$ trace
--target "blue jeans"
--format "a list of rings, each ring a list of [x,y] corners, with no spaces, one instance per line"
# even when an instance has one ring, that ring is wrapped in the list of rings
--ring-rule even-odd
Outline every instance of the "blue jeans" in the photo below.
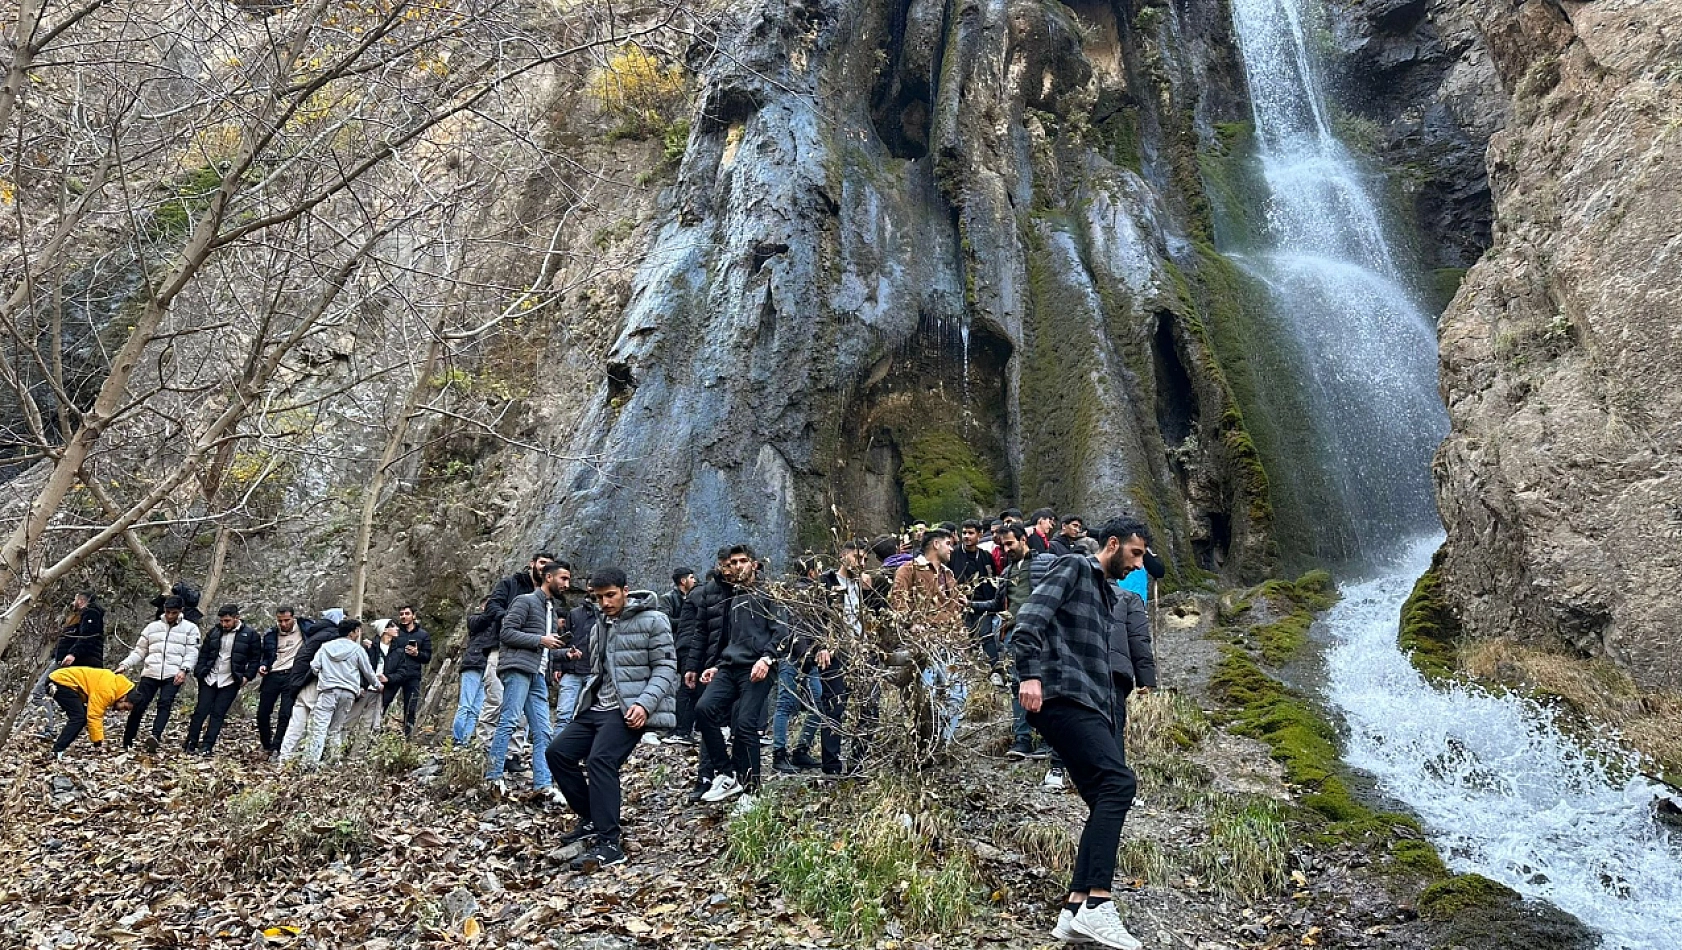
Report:
[[[818,704],[823,692],[820,671],[815,668],[803,675],[796,664],[786,659],[779,662],[777,699],[772,721],[773,749],[786,751],[788,747],[788,727],[790,719],[803,706],[801,694],[802,685],[807,696],[805,704],[807,711],[797,748],[805,749],[811,746],[817,735],[819,723]]]
[[[473,734],[486,698],[484,674],[483,670],[465,670],[461,673],[458,709],[452,727],[452,739],[457,746],[466,744]]]
[[[968,686],[963,680],[957,677],[951,667],[936,660],[930,666],[921,671],[921,680],[934,707],[941,743],[950,743],[956,734],[968,693]]]
[[[504,691],[500,717],[489,752],[489,762],[484,778],[489,781],[502,779],[508,748],[521,713],[525,713],[530,732],[534,753],[531,757],[534,789],[541,790],[551,787],[552,779],[548,764],[542,751],[547,748],[551,735],[546,678],[521,672],[497,672]]]
[[[586,675],[573,673],[563,673],[558,686],[558,699],[556,709],[556,727],[554,731],[557,735],[574,719],[577,703],[587,679]]]

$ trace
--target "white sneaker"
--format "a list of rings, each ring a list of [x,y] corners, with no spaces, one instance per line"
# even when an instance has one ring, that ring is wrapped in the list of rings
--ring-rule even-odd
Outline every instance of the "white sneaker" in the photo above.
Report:
[[[743,794],[744,790],[740,782],[732,775],[725,773],[719,773],[713,780],[710,788],[702,797],[702,801],[708,803],[719,803]]]
[[[742,793],[737,799],[731,810],[732,817],[738,817],[744,814],[754,807],[757,801],[756,796],[746,793]]]
[[[651,732],[645,732],[639,741],[640,745],[657,746],[661,744],[661,740],[659,736]]]
[[[993,672],[990,676],[990,682],[993,687],[998,688],[1002,688],[1006,685],[1003,676],[998,672]]]
[[[1066,908],[1060,910],[1056,923],[1051,933],[1052,937],[1064,943],[1086,943],[1091,942],[1091,938],[1075,931],[1072,926],[1073,920],[1075,915]]]
[[[498,797],[506,798],[509,793],[509,786],[506,779],[500,778],[490,782],[490,790]]]
[[[1121,921],[1114,900],[1108,900],[1095,908],[1084,904],[1071,920],[1071,931],[1085,936],[1102,945],[1120,950],[1141,950],[1143,944],[1129,933]]]
[[[1061,790],[1065,788],[1065,773],[1063,769],[1059,768],[1050,768],[1046,774],[1042,782],[1042,788]]]
[[[565,797],[557,787],[552,786],[543,790],[543,793],[551,804],[566,806],[566,801]]]

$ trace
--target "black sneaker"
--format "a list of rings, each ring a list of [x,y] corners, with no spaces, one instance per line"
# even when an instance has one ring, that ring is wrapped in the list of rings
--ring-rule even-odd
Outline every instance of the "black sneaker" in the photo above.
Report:
[[[561,845],[571,845],[575,843],[596,838],[596,830],[592,822],[580,822],[569,832],[560,837]]]
[[[700,804],[704,795],[710,790],[711,784],[711,780],[706,778],[698,778],[687,798],[688,804],[693,805]]]
[[[790,761],[795,768],[802,771],[808,771],[820,769],[823,765],[818,759],[814,758],[808,750],[803,748],[796,751],[791,755]]]
[[[150,754],[154,754],[158,752],[160,744],[158,738],[154,736],[149,736],[144,739],[143,747],[145,751]]]
[[[520,772],[525,771],[526,765],[524,757],[516,754],[509,754],[505,760],[505,773]]]
[[[1034,754],[1034,749],[1031,743],[1025,740],[1017,740],[1012,745],[1007,753],[1007,758],[1011,759],[1024,760],[1033,758]]]
[[[1029,760],[1041,761],[1050,759],[1052,754],[1051,749],[1043,745],[1038,745],[1031,750],[1027,757]]]
[[[623,851],[615,842],[602,842],[572,861],[570,866],[575,872],[592,873],[599,870],[625,863],[627,859]]]
[[[779,749],[774,751],[773,758],[773,768],[776,772],[784,774],[796,774],[799,770],[791,761],[787,749]]]

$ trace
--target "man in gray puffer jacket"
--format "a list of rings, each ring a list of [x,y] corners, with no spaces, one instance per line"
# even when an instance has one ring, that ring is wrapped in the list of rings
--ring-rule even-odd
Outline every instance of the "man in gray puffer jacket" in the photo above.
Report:
[[[551,652],[563,646],[557,621],[566,611],[560,599],[571,573],[557,560],[544,566],[541,585],[535,591],[515,597],[501,621],[499,655],[496,672],[503,688],[503,706],[488,754],[486,781],[505,794],[507,790],[504,772],[510,742],[522,711],[526,716],[534,751],[546,747],[550,737],[550,715],[547,686]],[[550,772],[542,757],[534,755],[532,765],[533,789],[555,799]]]
[[[589,585],[594,599],[595,625],[588,651],[590,671],[572,721],[548,747],[545,757],[561,793],[580,821],[562,840],[566,843],[594,841],[594,847],[573,861],[573,869],[587,872],[625,862],[620,840],[621,769],[647,729],[673,728],[676,724],[677,662],[669,619],[652,591],[627,592],[627,576],[619,569],[604,569],[593,574]]]

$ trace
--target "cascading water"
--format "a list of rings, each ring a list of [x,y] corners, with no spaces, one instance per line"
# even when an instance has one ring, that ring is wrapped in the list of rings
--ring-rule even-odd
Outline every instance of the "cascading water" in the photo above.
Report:
[[[1391,569],[1371,580],[1342,584],[1341,599],[1322,621],[1335,640],[1327,655],[1327,699],[1342,712],[1349,728],[1345,761],[1377,778],[1381,791],[1411,807],[1422,820],[1451,868],[1477,872],[1527,895],[1548,900],[1604,934],[1604,950],[1674,950],[1682,945],[1682,854],[1652,820],[1649,807],[1660,790],[1638,774],[1629,758],[1609,743],[1593,745],[1562,733],[1547,711],[1530,702],[1461,685],[1433,689],[1396,646],[1397,616],[1415,577],[1427,567],[1441,536],[1419,537]]]
[[[1657,791],[1612,748],[1591,748],[1563,734],[1543,710],[1522,700],[1458,686],[1439,691],[1425,682],[1395,645],[1400,607],[1441,539],[1429,482],[1429,459],[1448,425],[1436,391],[1436,341],[1431,322],[1409,296],[1360,168],[1333,134],[1309,45],[1302,0],[1230,0],[1234,24],[1249,83],[1259,164],[1267,192],[1260,253],[1244,255],[1244,264],[1273,295],[1274,315],[1286,335],[1307,418],[1289,422],[1310,428],[1318,459],[1293,459],[1297,465],[1318,464],[1340,510],[1320,530],[1341,535],[1316,545],[1374,578],[1343,585],[1343,599],[1323,621],[1329,639],[1326,697],[1349,724],[1348,761],[1376,777],[1381,791],[1417,811],[1452,868],[1484,874],[1529,896],[1546,899],[1604,932],[1608,950],[1674,950],[1682,945],[1682,854],[1652,820],[1648,807]]]
[[[1350,560],[1380,557],[1402,538],[1436,522],[1428,459],[1447,430],[1447,417],[1437,392],[1435,328],[1405,288],[1361,169],[1333,133],[1307,42],[1307,29],[1298,0],[1232,0],[1232,13],[1249,84],[1258,161],[1267,192],[1259,252],[1250,265],[1274,297],[1272,307],[1299,379],[1273,382],[1300,390],[1308,417],[1286,423],[1308,428],[1317,462],[1333,496],[1300,503],[1299,509],[1315,512],[1319,530],[1316,546],[1321,555]]]

